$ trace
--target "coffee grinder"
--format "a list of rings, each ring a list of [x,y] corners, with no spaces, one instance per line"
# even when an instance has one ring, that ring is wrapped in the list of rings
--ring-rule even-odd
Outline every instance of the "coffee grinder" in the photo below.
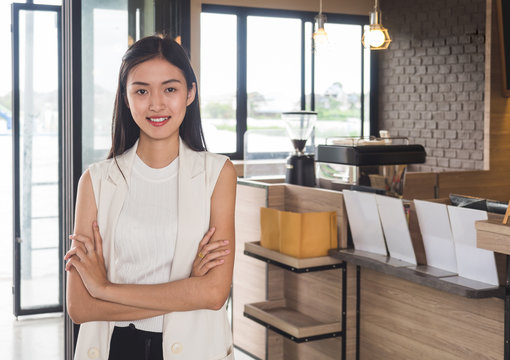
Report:
[[[309,111],[298,111],[294,112],[288,112],[282,113],[281,117],[285,122],[287,133],[296,151],[287,158],[286,169],[286,183],[314,187],[316,183],[315,174],[315,167],[314,154],[305,154],[304,151],[306,143],[312,132],[317,118],[317,113]]]

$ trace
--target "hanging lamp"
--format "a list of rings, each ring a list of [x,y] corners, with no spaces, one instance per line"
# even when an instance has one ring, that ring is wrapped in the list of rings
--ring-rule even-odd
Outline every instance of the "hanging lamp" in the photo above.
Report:
[[[316,45],[324,44],[328,42],[328,37],[326,32],[324,28],[324,26],[327,20],[327,16],[322,13],[322,0],[320,0],[320,7],[318,15],[315,16],[316,29],[314,33],[313,34],[313,38]]]
[[[379,6],[379,1],[375,0],[375,5],[373,11],[369,13],[370,17],[370,25],[366,29],[363,35],[362,39],[362,43],[367,49],[374,50],[382,50],[387,49],[391,41],[389,34],[387,29],[382,26],[381,19],[381,12]]]

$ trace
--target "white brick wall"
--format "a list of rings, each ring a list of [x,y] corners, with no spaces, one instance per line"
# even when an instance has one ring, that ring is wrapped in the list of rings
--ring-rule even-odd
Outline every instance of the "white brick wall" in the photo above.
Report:
[[[427,164],[411,166],[411,170],[428,171],[483,169],[483,159],[485,36],[485,0],[382,0],[381,4],[383,25],[388,28],[393,41],[387,50],[379,52],[380,66],[380,99],[379,128],[389,130],[391,135],[409,137],[411,142],[424,145],[427,152]]]

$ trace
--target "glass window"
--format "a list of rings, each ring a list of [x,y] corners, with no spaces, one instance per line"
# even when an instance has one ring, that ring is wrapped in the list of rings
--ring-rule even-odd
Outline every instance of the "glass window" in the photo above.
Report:
[[[153,2],[149,0],[139,3],[140,7],[132,6],[128,8],[131,3],[123,0],[88,0],[82,2],[82,163],[84,170],[91,163],[105,158],[111,146],[111,126],[115,95],[117,89],[118,75],[122,57],[130,43],[144,36],[154,33],[154,9]]]
[[[213,117],[207,107],[212,107],[211,102],[225,92],[211,79],[219,73],[233,93],[235,87],[238,92],[238,100],[232,95],[222,100],[223,107],[215,106],[232,114],[235,109],[225,104],[236,101],[236,121],[230,118],[228,123],[231,133],[223,136],[222,147],[209,147],[213,151],[229,153],[235,159],[275,159],[292,150],[281,117],[282,112],[305,110],[318,112],[318,121],[307,151],[313,152],[313,145],[325,142],[326,137],[339,136],[360,136],[368,133],[369,125],[368,121],[370,89],[368,85],[370,67],[368,54],[364,54],[360,39],[366,19],[360,16],[330,14],[325,28],[329,39],[328,43],[314,49],[312,38],[315,13],[203,4],[201,36],[201,78],[204,126],[207,132],[217,131],[217,127],[211,127]],[[244,37],[237,40],[229,34],[235,30],[234,18],[238,25],[237,33]],[[215,54],[211,47],[215,47],[221,55]],[[227,25],[229,16],[232,20],[232,25]],[[221,61],[214,60],[221,56]]]
[[[57,26],[57,13],[48,11],[29,11],[21,10],[19,17],[20,40],[19,47],[20,90],[19,143],[20,169],[20,202],[18,215],[20,220],[20,295],[20,306],[23,310],[60,304],[59,289],[61,256],[59,249],[59,106],[58,46],[59,32]]]
[[[301,85],[301,21],[297,19],[292,19],[268,17],[248,16],[247,27],[247,84],[248,106],[248,129],[254,128],[274,126],[280,123],[280,113],[287,111],[295,111],[300,109]]]
[[[364,108],[363,106],[364,112],[363,117],[365,120],[363,123],[363,135],[366,136],[370,135],[370,95],[371,89],[370,85],[371,81],[371,71],[370,73],[371,65],[370,61],[371,57],[371,49],[363,48],[364,59],[363,63],[364,69],[363,68],[364,80],[364,84],[363,88],[364,94]],[[363,29],[359,30],[363,32]]]
[[[317,48],[315,52],[315,110],[318,114],[315,132],[316,143],[324,143],[325,137],[340,136],[360,136],[362,127],[361,120],[362,60],[361,44],[360,40],[361,26],[330,23],[326,23],[325,28],[328,35],[328,43]]]
[[[285,126],[281,118],[281,113],[300,110],[301,104],[301,69],[302,65],[301,48],[301,19],[255,16],[247,16],[247,128],[251,135],[244,138],[252,140],[244,146],[248,149],[245,153],[266,153],[265,157],[273,157],[274,154],[281,153],[279,157],[286,157],[292,146],[285,132]]]
[[[202,124],[208,150],[221,153],[232,153],[236,151],[236,102],[237,80],[237,16],[228,14],[201,13],[201,52],[200,93]]]
[[[107,7],[102,5],[100,1],[84,1],[82,5],[82,140],[83,156],[82,160],[84,169],[93,162],[105,158],[111,145],[111,124],[115,94],[117,86],[117,76],[122,56],[128,45],[128,22],[127,1],[109,1]]]
[[[313,53],[312,48],[313,44],[312,43],[313,23],[308,21],[305,24],[305,32],[304,36],[305,42],[305,82],[304,86],[305,92],[305,110],[312,111],[312,96],[311,98],[312,90],[312,55]]]
[[[0,151],[2,155],[0,158],[0,167],[3,174],[0,178],[0,239],[5,239],[1,242],[0,251],[0,277],[6,278],[12,275],[12,243],[6,239],[12,239],[12,143],[11,139],[12,129],[12,71],[11,60],[12,56],[11,49],[11,1],[0,0],[0,43],[4,44],[0,58],[0,96]]]

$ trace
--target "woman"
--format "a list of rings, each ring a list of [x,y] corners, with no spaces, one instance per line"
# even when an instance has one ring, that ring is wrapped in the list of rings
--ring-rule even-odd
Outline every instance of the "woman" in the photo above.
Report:
[[[65,257],[68,274],[67,306],[69,314],[75,323],[81,323],[74,359],[233,359],[231,332],[225,308],[231,285],[234,259],[234,216],[236,175],[232,164],[226,157],[206,152],[200,120],[196,79],[188,59],[182,48],[171,39],[153,36],[139,40],[127,50],[121,65],[112,126],[113,143],[107,160],[94,164],[82,175],[78,187],[75,224],[72,247]]]

